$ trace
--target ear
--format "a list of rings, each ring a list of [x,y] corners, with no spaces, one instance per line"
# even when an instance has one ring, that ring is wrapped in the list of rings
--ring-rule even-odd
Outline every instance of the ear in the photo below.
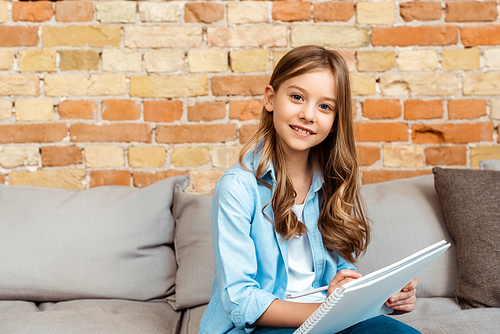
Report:
[[[269,112],[271,112],[275,109],[274,108],[273,106],[275,93],[273,87],[270,85],[269,85],[265,87],[264,101],[264,105],[265,109]]]

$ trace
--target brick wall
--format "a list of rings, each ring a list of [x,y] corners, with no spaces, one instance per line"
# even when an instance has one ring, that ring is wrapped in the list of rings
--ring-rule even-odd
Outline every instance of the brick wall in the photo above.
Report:
[[[190,191],[208,194],[224,170],[235,162],[240,148],[257,126],[263,90],[274,64],[289,48],[305,44],[318,44],[341,51],[350,66],[355,105],[355,118],[364,183],[369,183],[430,173],[433,166],[476,167],[481,159],[500,158],[498,126],[500,122],[500,25],[498,1],[387,1],[383,2],[325,1],[0,1],[0,183],[37,185],[79,189],[108,184],[143,186],[172,175],[187,174],[191,176]]]

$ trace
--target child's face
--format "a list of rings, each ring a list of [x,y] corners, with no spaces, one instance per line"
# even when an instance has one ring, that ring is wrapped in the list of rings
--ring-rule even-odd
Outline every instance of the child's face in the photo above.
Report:
[[[310,148],[322,142],[332,130],[335,117],[335,95],[336,89],[333,74],[328,70],[322,70],[307,73],[290,79],[282,83],[276,92],[270,85],[265,88],[264,106],[268,112],[273,112],[273,118],[274,126],[284,148],[286,154],[308,153]]]

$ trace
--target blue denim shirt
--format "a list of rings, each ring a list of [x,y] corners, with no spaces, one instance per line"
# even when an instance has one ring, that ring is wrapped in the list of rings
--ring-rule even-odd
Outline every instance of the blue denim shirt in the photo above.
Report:
[[[211,300],[201,320],[199,333],[249,333],[253,331],[255,322],[276,298],[283,299],[287,285],[288,260],[287,243],[275,232],[274,225],[262,214],[262,208],[272,199],[272,192],[256,180],[254,173],[246,171],[238,164],[227,170],[218,182],[214,191],[211,213],[213,230],[215,261],[215,278],[211,293]],[[311,246],[315,276],[313,288],[327,285],[339,270],[355,268],[335,253],[328,252],[324,246],[317,224],[319,215],[319,195],[322,185],[321,176],[315,172],[311,187],[305,201],[304,212],[304,221],[306,225]],[[271,163],[262,179],[275,187],[275,174]],[[254,154],[250,153],[244,161],[249,170],[255,170],[260,159],[253,160]],[[272,207],[268,205],[264,211],[266,215],[273,219]]]

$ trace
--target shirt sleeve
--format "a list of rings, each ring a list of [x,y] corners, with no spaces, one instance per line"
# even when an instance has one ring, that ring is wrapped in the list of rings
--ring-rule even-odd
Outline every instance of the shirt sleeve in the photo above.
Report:
[[[255,322],[276,298],[273,294],[260,288],[259,282],[254,279],[257,272],[258,264],[255,246],[250,234],[255,208],[255,198],[248,183],[241,177],[229,174],[222,177],[214,192],[211,212],[213,229],[216,276],[222,307],[232,322],[240,329],[250,329]]]
[[[354,265],[347,261],[337,254],[337,272],[343,269],[356,270],[356,269],[354,266]]]

